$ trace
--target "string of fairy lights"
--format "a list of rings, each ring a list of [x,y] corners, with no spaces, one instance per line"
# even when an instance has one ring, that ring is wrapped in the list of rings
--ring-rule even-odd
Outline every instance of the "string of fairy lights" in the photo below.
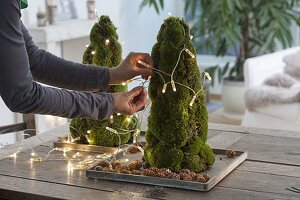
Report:
[[[107,131],[118,136],[118,145],[117,149],[114,154],[108,154],[106,153],[84,156],[79,152],[75,152],[66,148],[54,148],[49,151],[46,156],[42,157],[37,154],[32,147],[27,146],[31,151],[30,158],[30,162],[40,162],[54,160],[64,160],[68,162],[68,170],[72,170],[77,169],[82,170],[89,166],[102,160],[107,160],[111,162],[117,160],[117,156],[122,150],[121,138],[120,135],[124,134],[133,133],[133,142],[143,154],[143,150],[139,143],[138,139],[141,132],[141,128],[147,107],[151,105],[151,102],[146,105],[144,110],[136,113],[137,115],[137,120],[134,125],[135,129],[133,130],[119,129],[117,130],[111,127],[104,127]],[[138,63],[142,66],[150,69],[159,76],[163,83],[162,90],[162,94],[166,93],[168,85],[171,85],[173,92],[176,92],[177,90],[176,86],[180,86],[185,88],[192,92],[193,96],[188,105],[192,107],[196,99],[202,90],[203,91],[206,79],[211,80],[209,73],[203,70],[201,71],[202,81],[203,79],[202,87],[197,91],[196,91],[188,85],[183,84],[178,81],[174,80],[174,75],[178,66],[183,53],[188,54],[192,59],[196,59],[196,56],[184,45],[183,49],[179,53],[178,58],[174,67],[170,74],[157,68],[153,67],[141,60],[138,60]],[[21,139],[17,145],[16,151],[8,157],[16,160],[18,154],[20,153],[24,146],[22,144],[24,136],[31,136],[27,134],[21,134]],[[136,78],[120,83],[124,86],[136,81],[141,83],[139,85],[145,88],[145,84],[150,80],[144,80],[140,78]],[[69,127],[73,129],[86,138],[88,142],[90,142],[89,135],[92,131],[88,129],[87,133],[82,133],[73,127]],[[57,151],[62,152],[63,158],[55,159],[51,158],[52,153]],[[74,143],[79,138],[73,138],[70,132],[67,137],[66,143]],[[110,39],[108,38],[103,41],[105,45],[110,45]],[[126,119],[128,123],[131,121],[133,116],[127,116]],[[96,9],[95,8],[95,13],[99,21],[100,17]],[[1,143],[0,147],[4,147],[8,145]],[[193,40],[193,35],[192,37],[188,32],[190,40]],[[91,51],[92,56],[97,52]],[[183,28],[184,36],[186,36],[185,30]],[[165,81],[167,80],[163,77],[168,77],[169,80]],[[122,162],[129,162],[126,159]],[[117,113],[117,117],[122,114]],[[110,119],[113,119],[113,115],[111,115]],[[91,45],[86,45],[87,48]],[[125,42],[122,41],[123,46]],[[98,128],[104,128],[102,127],[95,127]],[[38,137],[40,139],[38,135],[34,137]],[[126,153],[123,151],[124,155]],[[168,14],[171,16],[171,13]]]

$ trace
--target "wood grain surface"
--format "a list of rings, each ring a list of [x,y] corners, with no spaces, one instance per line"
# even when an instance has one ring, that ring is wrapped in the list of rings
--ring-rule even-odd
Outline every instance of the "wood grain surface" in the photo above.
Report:
[[[300,200],[300,195],[287,190],[285,188],[295,187],[300,188],[300,133],[295,132],[277,131],[213,124],[209,124],[209,135],[208,142],[213,148],[234,149],[248,152],[248,159],[238,167],[219,183],[210,192],[199,192],[186,190],[167,188],[160,188],[146,185],[88,179],[85,175],[85,171],[73,171],[72,173],[67,170],[67,162],[55,160],[37,163],[37,162],[31,163],[29,160],[32,147],[39,155],[45,156],[48,151],[52,149],[53,142],[60,137],[65,137],[68,133],[68,126],[64,126],[53,130],[41,135],[30,138],[24,141],[22,151],[15,160],[6,157],[10,155],[16,150],[16,145],[9,146],[0,150],[0,199],[20,199],[24,200],[31,199],[121,199],[129,199],[133,200],[138,199],[184,199],[227,200],[240,199],[244,200],[261,199]]]

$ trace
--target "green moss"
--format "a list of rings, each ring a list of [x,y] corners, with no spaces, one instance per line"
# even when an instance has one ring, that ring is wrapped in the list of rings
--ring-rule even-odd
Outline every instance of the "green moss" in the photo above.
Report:
[[[147,161],[147,165],[150,167],[151,166],[156,166],[154,161],[153,158],[153,149],[148,147],[148,148],[145,149],[144,154],[143,160],[146,161]]]
[[[150,130],[148,130],[146,135],[145,136],[147,143],[150,147],[158,143],[158,139],[154,136]]]
[[[139,126],[138,128],[139,122],[137,116],[133,115],[131,118],[130,123],[129,121],[128,129],[131,130],[137,130],[135,129],[140,128]]]
[[[200,151],[198,155],[204,160],[205,164],[209,167],[213,165],[215,161],[215,157],[212,151],[212,150],[208,144],[203,144],[201,147]]]
[[[195,155],[186,155],[184,160],[182,164],[182,168],[184,169],[188,169],[192,171],[197,173],[205,170],[207,167],[205,163],[206,162],[205,159],[200,157],[201,156]]]
[[[200,137],[194,137],[196,138],[192,138],[183,149],[183,151],[189,155],[194,155],[198,154],[201,150],[201,147],[204,145]]]
[[[165,93],[162,92],[164,82],[156,72],[150,81],[149,88],[149,95],[152,102],[150,114],[148,121],[148,130],[146,133],[146,140],[148,144],[146,150],[145,161],[152,166],[161,167],[166,167],[177,170],[183,167],[185,167],[198,172],[206,169],[207,166],[211,166],[214,161],[214,156],[210,147],[206,144],[207,136],[207,132],[208,116],[205,104],[205,94],[203,89],[199,92],[192,108],[189,104],[194,95],[192,91],[180,85],[176,84],[176,92],[173,92],[169,83]],[[161,27],[157,37],[157,43],[153,46],[152,53],[152,57],[154,61],[154,65],[160,70],[171,74],[176,64],[181,51],[186,47],[196,56],[196,52],[194,46],[190,40],[189,29],[184,21],[175,17],[169,17]],[[188,86],[197,92],[203,87],[199,69],[196,60],[183,51],[173,77],[175,81]],[[170,81],[170,77],[162,74],[167,83]],[[183,159],[183,154],[187,156]]]
[[[95,48],[90,45],[89,45],[85,51],[83,57],[83,64],[91,64],[93,60],[93,56],[94,57],[92,52],[95,51]]]
[[[121,46],[118,40],[118,36],[116,32],[116,28],[111,21],[108,16],[101,16],[98,22],[93,26],[91,30],[90,37],[91,44],[87,48],[83,56],[83,64],[92,64],[97,66],[114,67],[121,63],[122,57],[121,58],[122,50]],[[99,145],[106,146],[117,146],[119,143],[119,139],[117,135],[105,129],[109,127],[114,129],[121,133],[125,131],[122,130],[131,130],[136,126],[137,122],[134,117],[133,122],[127,122],[127,116],[114,114],[112,119],[105,120],[101,121],[90,119],[85,118],[77,119],[72,119],[70,126],[70,131],[73,137],[80,137],[80,143],[89,143],[86,136],[87,134],[90,141],[89,144]],[[113,86],[110,86],[107,92],[122,92],[127,91],[127,86],[117,85]],[[131,137],[131,133],[129,131],[128,133],[120,135],[121,139],[121,144],[127,143]]]
[[[79,138],[79,141],[77,142],[84,144],[88,144],[87,138],[85,136],[87,133],[87,126],[88,126],[87,122],[85,118],[81,118],[79,119],[73,119],[70,124],[70,127],[69,127],[72,138],[77,139]]]
[[[112,22],[108,16],[101,16],[99,20],[92,28],[90,34],[90,39],[91,43],[96,44],[98,44],[105,43],[106,38],[107,39],[114,38],[117,40],[118,40],[118,36],[116,32],[117,28],[114,26]]]
[[[91,129],[91,132],[89,136],[90,142],[90,144],[96,145],[107,146],[118,146],[119,144],[119,139],[117,135],[108,131],[104,129],[100,129],[96,127]],[[130,134],[120,134],[121,144],[127,143],[129,140],[131,136]]]
[[[181,164],[183,160],[184,156],[183,152],[179,149],[175,148],[169,148],[168,146],[160,145],[159,145],[154,148],[147,148],[145,152],[145,157],[151,167],[166,168],[166,167],[173,171],[178,172],[181,168]]]

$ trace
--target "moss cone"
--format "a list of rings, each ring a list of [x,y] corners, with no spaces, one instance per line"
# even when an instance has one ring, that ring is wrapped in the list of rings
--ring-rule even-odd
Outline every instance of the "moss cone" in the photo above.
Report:
[[[91,44],[87,48],[83,56],[83,64],[92,64],[98,66],[114,67],[121,63],[122,57],[122,49],[120,44],[118,41],[118,36],[116,32],[116,28],[108,16],[101,16],[97,23],[92,27],[90,35],[90,40]],[[80,138],[79,143],[98,145],[105,146],[117,146],[119,143],[119,139],[117,135],[110,132],[105,127],[110,127],[116,130],[123,129],[127,130],[130,128],[134,128],[133,125],[127,119],[128,116],[122,115],[118,115],[114,114],[112,119],[104,120],[102,121],[85,118],[73,119],[70,125],[70,131],[73,138]],[[127,91],[127,86],[118,85],[116,86],[110,86],[108,92],[114,93],[115,92],[122,92]],[[129,133],[120,135],[122,144],[127,143],[129,140],[131,135],[132,134]],[[90,140],[89,143],[86,136],[86,134]]]
[[[146,135],[147,146],[145,150],[144,160],[152,167],[168,168],[177,172],[181,169],[186,168],[196,172],[202,171],[213,165],[215,159],[211,148],[206,144],[208,127],[208,115],[205,104],[205,94],[203,90],[198,94],[193,106],[188,106],[195,93],[184,87],[176,84],[176,93],[172,89],[171,84],[168,85],[165,93],[162,93],[164,83],[161,77],[157,73],[151,78],[149,86],[149,93],[152,103],[150,115],[148,119],[148,128]],[[169,17],[161,27],[157,37],[157,41],[152,50],[152,55],[156,68],[170,74],[177,63],[178,57],[183,48],[187,48],[196,56],[196,51],[190,39],[189,28],[183,20],[175,17]],[[180,60],[174,74],[174,81],[188,86],[197,92],[202,88],[202,82],[198,66],[197,67],[196,59],[187,54],[184,50],[181,55]],[[167,83],[170,81],[170,77],[162,74]]]

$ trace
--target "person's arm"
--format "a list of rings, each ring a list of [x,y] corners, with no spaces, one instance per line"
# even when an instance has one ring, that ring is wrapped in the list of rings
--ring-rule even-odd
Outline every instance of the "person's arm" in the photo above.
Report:
[[[22,30],[22,25],[20,19],[20,9],[19,0],[0,0],[0,67],[1,71],[0,76],[0,93],[2,98],[8,107],[14,112],[44,114],[48,114],[70,118],[83,117],[88,117],[98,119],[104,119],[109,117],[113,111],[114,102],[111,94],[100,93],[94,94],[91,93],[75,92],[42,86],[33,81],[32,75],[30,69],[30,65],[24,40]],[[45,74],[45,76],[59,76],[58,71],[54,74]]]
[[[108,87],[109,83],[109,69],[105,67],[97,67],[90,65],[86,65],[65,60],[37,47],[34,43],[32,39],[25,26],[22,23],[21,28],[28,56],[30,65],[30,69],[34,80],[50,85],[62,88],[85,91],[106,91]]]

